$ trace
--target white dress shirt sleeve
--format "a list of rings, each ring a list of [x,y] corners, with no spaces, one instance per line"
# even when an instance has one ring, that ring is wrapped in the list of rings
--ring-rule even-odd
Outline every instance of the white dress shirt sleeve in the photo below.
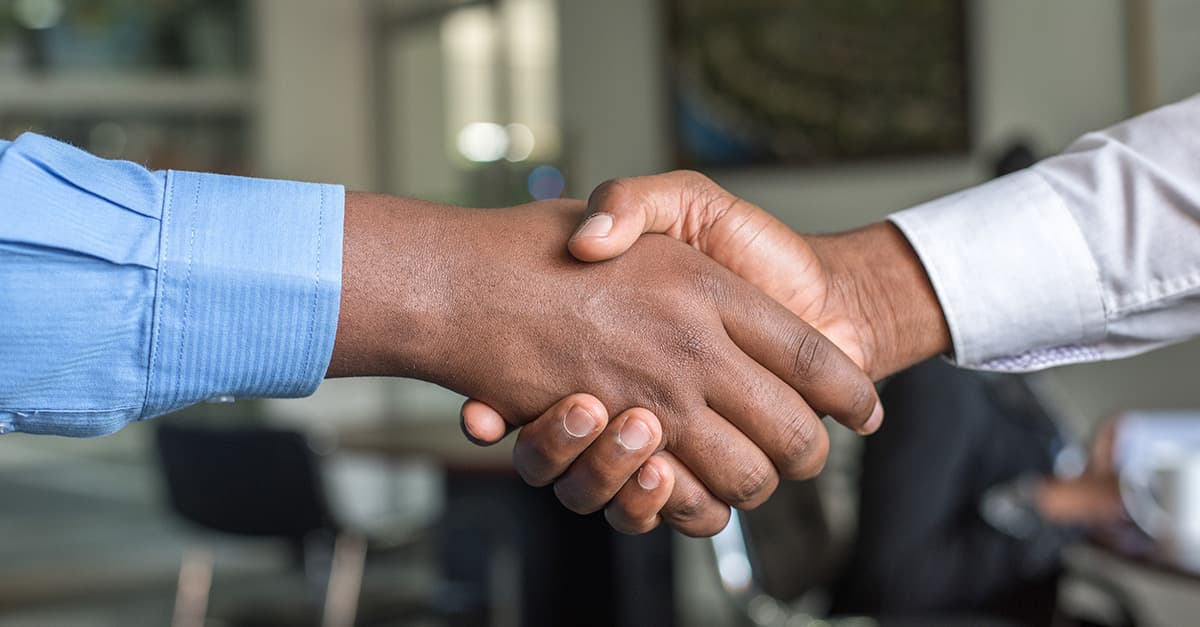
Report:
[[[894,214],[890,218],[907,237],[923,263],[939,299],[952,336],[956,364],[985,370],[1024,371],[1071,363],[1125,357],[1200,335],[1200,99],[1199,95],[1081,138],[1063,153],[1024,170],[977,187]]]

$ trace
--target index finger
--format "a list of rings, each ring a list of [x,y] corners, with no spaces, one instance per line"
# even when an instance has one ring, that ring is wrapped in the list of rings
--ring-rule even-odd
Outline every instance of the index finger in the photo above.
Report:
[[[830,340],[784,307],[748,284],[743,283],[722,299],[721,315],[728,335],[746,354],[787,383],[816,411],[829,415],[847,427],[861,434],[873,433],[883,421],[883,411],[875,387],[869,376]]]

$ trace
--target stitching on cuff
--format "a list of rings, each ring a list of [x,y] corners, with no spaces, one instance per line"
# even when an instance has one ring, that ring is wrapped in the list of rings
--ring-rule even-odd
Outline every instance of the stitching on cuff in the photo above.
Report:
[[[46,408],[30,409],[0,408],[0,413],[10,413],[16,416],[23,417],[28,417],[43,413],[63,414],[85,416],[95,414],[108,414],[142,409],[136,405],[131,405],[101,409],[58,409]]]
[[[152,395],[156,391],[155,382],[162,323],[162,312],[165,300],[163,292],[166,275],[166,260],[169,248],[170,227],[173,214],[174,183],[175,175],[174,171],[166,171],[162,217],[160,221],[160,246],[156,276],[154,312],[152,322],[152,346],[149,366],[147,372],[146,393],[138,419],[144,419],[150,407]]]
[[[317,232],[317,243],[315,259],[315,274],[313,288],[313,298],[308,322],[307,339],[305,347],[304,367],[301,375],[307,378],[312,367],[312,357],[316,320],[320,299],[321,261],[321,253],[324,242],[324,222],[326,199],[326,188],[323,184],[320,188],[320,197]]]
[[[200,188],[200,178],[195,176],[195,188],[191,214],[192,218],[189,229],[189,240],[187,245],[186,268],[184,287],[184,295],[181,315],[179,347],[177,358],[177,364],[175,388],[178,389],[178,377],[181,377],[183,372],[184,350],[189,323],[190,309],[190,292],[195,246],[196,228],[195,228],[198,211]]]

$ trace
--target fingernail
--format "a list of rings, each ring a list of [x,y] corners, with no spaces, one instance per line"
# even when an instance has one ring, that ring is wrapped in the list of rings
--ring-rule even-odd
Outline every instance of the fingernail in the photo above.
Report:
[[[572,406],[563,418],[564,429],[573,437],[580,438],[588,435],[594,430],[596,423],[592,415],[584,409],[578,406]]]
[[[643,466],[638,474],[637,481],[643,489],[650,491],[655,489],[660,485],[661,477],[657,470],[648,466]]]
[[[584,224],[579,228],[572,239],[583,238],[600,238],[608,236],[613,226],[613,219],[611,215],[606,213],[596,213],[586,220]]]
[[[878,400],[870,417],[860,430],[860,433],[864,435],[869,435],[877,431],[882,422],[884,413],[882,406]]]
[[[460,428],[465,437],[473,444],[479,446],[489,446],[492,442],[487,442],[477,437],[470,431],[466,421],[460,414]]]
[[[636,419],[628,419],[619,432],[618,438],[621,445],[628,450],[633,451],[640,450],[648,444],[652,437],[652,435],[649,429],[642,420]]]

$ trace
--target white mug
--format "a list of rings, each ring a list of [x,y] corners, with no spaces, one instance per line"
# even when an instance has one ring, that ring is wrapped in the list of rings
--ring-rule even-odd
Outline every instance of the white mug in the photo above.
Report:
[[[1200,448],[1168,441],[1161,441],[1147,448],[1145,456],[1123,468],[1120,475],[1121,497],[1133,521],[1166,549],[1166,553],[1179,565],[1193,571],[1200,572]]]

